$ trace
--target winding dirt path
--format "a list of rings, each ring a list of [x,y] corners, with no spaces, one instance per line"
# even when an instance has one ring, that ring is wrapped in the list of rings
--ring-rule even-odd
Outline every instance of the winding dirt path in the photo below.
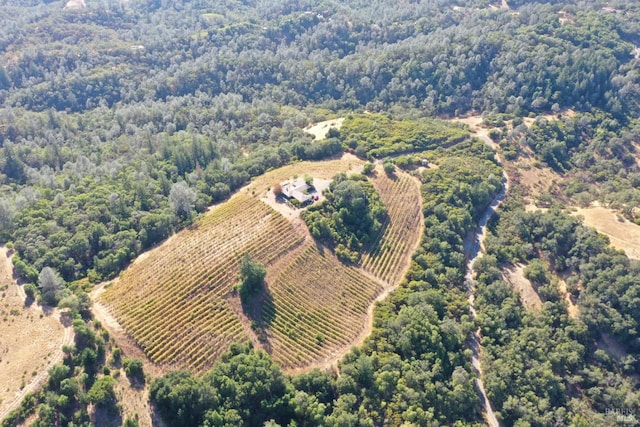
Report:
[[[56,309],[40,306],[34,303],[29,307],[21,309],[29,314],[33,319],[39,319],[41,315],[59,322],[63,325],[63,333],[59,345],[55,345],[55,351],[48,357],[48,361],[43,367],[42,365],[37,368],[37,374],[31,377],[28,383],[16,393],[8,403],[3,402],[0,412],[0,420],[4,419],[8,414],[19,406],[26,394],[36,392],[48,378],[48,373],[49,369],[63,360],[64,354],[62,350],[63,346],[72,344],[74,340],[74,335],[70,320],[66,318],[65,314]],[[10,282],[8,285],[15,293],[18,300],[24,302],[26,299],[26,295],[22,286],[18,284],[14,277],[13,270],[13,265],[7,247],[0,247],[0,271],[5,279]],[[33,328],[37,328],[40,326],[37,321]],[[49,337],[50,342],[58,337]],[[50,345],[47,347],[54,347],[54,345]]]
[[[510,182],[506,171],[503,171],[503,180],[505,184],[502,191],[496,196],[480,220],[475,233],[469,238],[465,245],[465,250],[468,261],[465,282],[467,286],[470,315],[472,321],[476,318],[475,299],[474,265],[476,260],[481,256],[484,250],[484,241],[486,237],[486,226],[489,220],[501,204],[508,191]],[[473,353],[472,360],[472,365],[478,376],[476,380],[476,384],[484,410],[485,419],[491,427],[499,427],[500,425],[489,400],[486,392],[482,378],[483,374],[481,363],[481,332],[479,327],[472,335],[470,341],[470,347]],[[476,133],[476,135],[492,148],[497,149],[496,144],[484,134]],[[501,164],[502,159],[496,150],[496,157]]]

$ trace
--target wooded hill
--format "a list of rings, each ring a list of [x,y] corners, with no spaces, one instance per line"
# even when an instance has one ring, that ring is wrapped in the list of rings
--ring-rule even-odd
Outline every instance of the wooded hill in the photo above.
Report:
[[[117,411],[109,369],[119,370],[113,338],[92,321],[87,293],[96,283],[117,277],[136,256],[188,226],[213,203],[224,200],[256,176],[298,160],[326,158],[349,150],[363,159],[397,155],[396,164],[413,171],[422,183],[424,234],[403,285],[376,309],[372,337],[341,360],[339,376],[317,372],[288,378],[265,355],[237,345],[208,375],[172,374],[152,384],[152,397],[162,411],[172,425],[247,425],[268,422],[297,425],[474,425],[482,422],[467,340],[476,325],[468,319],[463,241],[502,186],[501,169],[484,143],[467,140],[462,127],[433,119],[484,113],[503,151],[507,170],[532,158],[562,177],[536,197],[546,208],[557,199],[566,204],[610,203],[633,221],[639,204],[637,150],[640,88],[638,71],[640,12],[636,1],[563,1],[507,0],[508,9],[488,0],[425,0],[395,3],[379,0],[238,2],[102,0],[73,11],[60,1],[6,0],[0,9],[0,239],[15,249],[14,264],[23,281],[37,286],[41,273],[54,271],[55,292],[46,297],[69,308],[75,317],[76,348],[66,348],[64,367],[52,372],[44,391],[32,396],[4,424],[37,412],[37,425],[92,423],[87,406]],[[504,425],[588,425],[608,409],[638,410],[633,378],[637,373],[635,262],[606,248],[600,239],[555,210],[546,214],[507,213],[490,226],[503,245],[487,243],[486,278],[478,277],[478,319],[487,356],[484,368],[489,395]],[[528,314],[496,275],[503,261],[526,263],[546,302],[538,317]],[[567,317],[550,283],[560,273],[579,277],[578,283],[567,283],[582,309],[577,319]],[[344,129],[317,143],[302,130],[309,123],[345,116]],[[627,353],[618,360],[595,349],[604,332]],[[548,115],[529,126],[525,118]],[[423,158],[433,167],[418,168]]]

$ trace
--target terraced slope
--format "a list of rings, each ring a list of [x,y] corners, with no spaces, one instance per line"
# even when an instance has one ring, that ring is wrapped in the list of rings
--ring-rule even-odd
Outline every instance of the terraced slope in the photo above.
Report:
[[[213,210],[191,228],[180,233],[173,239],[152,252],[125,272],[117,282],[102,294],[100,301],[108,305],[119,322],[138,343],[152,361],[200,371],[206,370],[232,342],[246,339],[241,322],[225,299],[237,282],[240,257],[248,251],[253,258],[266,264],[289,252],[303,241],[304,236],[294,231],[290,222],[263,203],[246,195],[240,195]]]
[[[262,319],[268,326],[267,330],[269,347],[275,360],[284,367],[294,368],[330,360],[344,348],[349,348],[365,326],[365,317],[369,307],[385,287],[381,282],[369,277],[360,270],[343,264],[328,250],[321,251],[313,244],[309,244],[282,272],[269,282],[271,297],[262,307]]]
[[[361,264],[364,270],[374,275],[394,287],[401,281],[408,265],[409,260],[419,241],[423,225],[422,206],[419,181],[407,174],[400,172],[393,177],[387,176],[379,167],[376,174],[372,179],[373,184],[388,209],[389,220],[385,223],[381,236],[361,258]]]
[[[266,350],[284,369],[302,369],[331,362],[366,335],[372,304],[399,284],[421,234],[422,226],[420,190],[417,181],[402,172],[393,180],[380,171],[372,180],[389,210],[389,220],[370,252],[362,257],[362,267],[343,265],[331,251],[316,244],[297,216],[285,214],[289,219],[261,201],[262,191],[254,191],[262,185],[260,178],[253,183],[250,191],[245,191],[212,210],[187,230],[181,232],[137,261],[97,299],[112,311],[112,314],[154,363],[204,373],[233,342],[251,339]],[[245,252],[267,266],[267,292],[249,309],[250,317],[241,312],[238,297],[231,291],[238,280],[239,261]],[[290,172],[283,167],[284,180]],[[273,173],[263,179],[274,180]]]

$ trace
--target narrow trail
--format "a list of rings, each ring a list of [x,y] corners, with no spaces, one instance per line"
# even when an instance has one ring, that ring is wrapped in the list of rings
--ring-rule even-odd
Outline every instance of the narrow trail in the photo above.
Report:
[[[502,190],[494,199],[480,220],[477,228],[468,247],[467,258],[468,260],[466,269],[465,282],[467,286],[468,296],[468,301],[470,308],[470,316],[472,321],[476,318],[475,299],[475,287],[473,278],[475,261],[481,256],[484,250],[484,240],[486,237],[486,226],[490,218],[501,204],[509,189],[509,179],[506,171],[503,171],[503,176],[504,186]],[[473,353],[472,360],[472,365],[478,376],[476,382],[476,386],[480,395],[481,401],[484,408],[484,412],[488,425],[492,427],[499,427],[500,425],[489,400],[485,389],[482,377],[483,375],[481,364],[481,349],[480,344],[481,338],[480,327],[473,334],[470,341],[470,346]],[[484,134],[479,133],[475,134],[489,146],[496,149],[496,144]],[[496,150],[496,158],[501,163],[503,162]]]
[[[49,315],[60,322],[64,327],[64,333],[60,344],[52,355],[48,363],[43,367],[38,372],[15,396],[7,406],[0,411],[0,420],[4,420],[8,416],[10,412],[19,407],[26,394],[36,392],[48,378],[48,370],[63,360],[64,354],[62,350],[63,346],[69,345],[73,344],[74,338],[73,328],[70,321],[67,321],[62,318],[63,314],[59,310],[41,306],[34,303],[28,309],[38,315],[42,314]],[[6,271],[13,271],[13,265],[9,256],[7,256],[7,247],[2,247],[2,259],[5,264],[1,267]],[[22,286],[16,280],[12,280],[12,286],[16,286],[18,295],[24,300],[26,300],[26,295]]]

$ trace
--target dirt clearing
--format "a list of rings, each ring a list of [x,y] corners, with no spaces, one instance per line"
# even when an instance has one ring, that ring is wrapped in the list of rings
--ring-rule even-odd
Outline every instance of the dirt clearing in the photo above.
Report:
[[[331,128],[340,129],[344,121],[344,118],[339,118],[316,123],[318,124],[311,125],[304,129],[304,131],[314,136],[316,140],[321,140],[326,138],[326,136]]]
[[[540,297],[532,284],[524,275],[524,265],[520,264],[513,265],[509,264],[502,269],[503,280],[512,286],[511,287],[519,293],[521,301],[526,308],[536,313],[540,312],[542,308],[542,301]]]
[[[595,206],[587,208],[577,208],[575,214],[584,217],[584,224],[595,229],[601,233],[609,237],[612,246],[618,249],[624,250],[627,256],[634,259],[640,259],[640,227],[624,218],[614,210],[599,206]]]
[[[561,279],[558,282],[558,290],[561,297],[566,301],[568,314],[570,318],[575,319],[577,318],[579,313],[579,309],[572,298],[571,294],[567,290],[567,286],[565,280]]]

